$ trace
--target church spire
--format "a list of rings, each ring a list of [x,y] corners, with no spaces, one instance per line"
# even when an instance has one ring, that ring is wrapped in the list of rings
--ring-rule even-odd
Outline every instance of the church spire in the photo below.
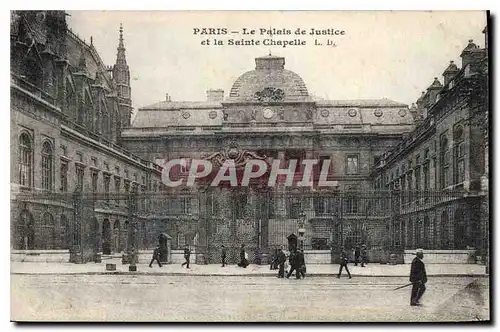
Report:
[[[121,23],[120,22],[119,37],[119,44],[117,50],[117,58],[116,63],[117,65],[121,64],[122,65],[126,65],[126,60],[124,43],[123,38],[123,27]]]

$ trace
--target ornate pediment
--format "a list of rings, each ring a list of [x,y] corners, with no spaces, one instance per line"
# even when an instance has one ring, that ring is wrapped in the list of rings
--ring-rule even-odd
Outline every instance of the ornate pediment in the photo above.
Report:
[[[214,164],[220,167],[228,160],[232,160],[236,168],[242,168],[246,165],[249,160],[255,160],[255,159],[267,161],[267,156],[263,155],[261,156],[254,152],[243,150],[239,147],[237,143],[231,142],[225,150],[211,154],[203,159],[211,161]]]
[[[254,96],[258,101],[265,102],[278,102],[283,100],[284,98],[284,91],[278,88],[269,87],[265,87],[262,91],[255,92]]]

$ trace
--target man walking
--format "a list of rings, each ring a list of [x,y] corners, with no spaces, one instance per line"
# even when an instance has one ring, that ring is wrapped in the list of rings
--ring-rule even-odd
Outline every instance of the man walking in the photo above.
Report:
[[[344,248],[345,247],[342,247],[340,257],[340,263],[339,272],[337,276],[337,278],[340,278],[342,271],[342,270],[345,266],[345,269],[350,279],[352,278],[350,272],[348,268],[348,260],[347,253]]]
[[[286,257],[285,253],[283,251],[283,247],[281,247],[277,254],[277,263],[279,268],[278,277],[279,278],[284,278],[285,269]]]
[[[162,267],[162,265],[160,261],[160,247],[158,246],[156,246],[153,252],[153,255],[151,261],[149,265],[150,268],[152,268],[152,265],[155,260],[156,260],[160,268]]]
[[[290,253],[289,261],[290,265],[290,270],[287,275],[286,278],[288,279],[291,275],[294,270],[295,270],[296,279],[300,279],[300,276],[298,262],[298,254],[296,251],[296,249],[292,249]]]
[[[421,305],[419,301],[426,289],[425,284],[427,282],[427,278],[426,274],[425,265],[422,260],[423,258],[423,249],[416,249],[416,256],[413,260],[411,266],[410,277],[410,281],[413,285],[411,293],[410,306],[419,306]]]
[[[367,248],[365,244],[363,244],[361,250],[361,267],[365,267],[365,264],[367,264]]]
[[[221,255],[222,267],[225,267],[226,263],[226,253],[227,255],[226,249],[224,245],[222,245],[221,248],[222,248],[221,251]]]
[[[355,266],[358,266],[358,262],[360,261],[360,254],[361,252],[359,244],[357,245],[356,246],[354,251],[355,261]]]
[[[182,268],[184,265],[187,265],[186,268],[189,269],[190,257],[191,252],[189,248],[190,247],[186,245],[185,249],[184,250],[184,256],[185,262],[181,264]]]
[[[303,249],[300,249],[298,253],[298,273],[303,277],[301,278],[305,278],[306,268],[305,261],[305,257]]]

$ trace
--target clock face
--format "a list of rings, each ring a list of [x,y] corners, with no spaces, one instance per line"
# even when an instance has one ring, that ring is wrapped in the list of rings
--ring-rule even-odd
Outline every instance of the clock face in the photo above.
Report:
[[[264,109],[263,114],[264,118],[269,119],[273,117],[274,113],[275,112],[271,109],[267,108],[268,109]]]

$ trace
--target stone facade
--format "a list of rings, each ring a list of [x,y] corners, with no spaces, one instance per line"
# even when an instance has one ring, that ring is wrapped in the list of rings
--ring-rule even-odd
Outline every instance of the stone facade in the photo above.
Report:
[[[238,248],[244,243],[254,263],[277,246],[287,245],[290,234],[297,234],[299,243],[319,257],[335,256],[342,245],[350,248],[363,242],[369,246],[370,260],[383,260],[386,250],[403,252],[416,246],[446,250],[479,247],[487,251],[488,189],[487,131],[484,127],[488,106],[482,101],[480,73],[484,74],[485,51],[471,42],[462,53],[462,69],[451,63],[444,73],[444,85],[436,79],[413,107],[387,99],[361,100],[318,100],[313,98],[299,75],[286,68],[284,57],[268,56],[255,58],[255,68],[238,77],[227,96],[220,88],[207,90],[207,101],[173,101],[167,93],[165,100],[140,109],[132,123],[130,78],[122,26],[119,31],[116,64],[105,66],[91,40],[88,44],[67,28],[64,13],[55,11],[13,11],[11,21],[11,200],[12,248],[16,250],[69,250],[72,261],[83,262],[95,259],[101,254],[124,254],[124,262],[132,248],[141,250],[154,248],[159,234],[165,232],[171,236],[174,251],[191,244],[198,254],[192,259],[208,262],[218,261],[221,243],[228,247],[228,261],[238,260]],[[240,159],[243,166],[247,158],[260,158],[269,164],[278,159],[284,166],[292,159],[330,161],[328,180],[335,184],[330,187],[318,187],[319,167],[314,167],[312,187],[298,187],[297,181],[303,179],[304,167],[297,167],[292,186],[286,186],[280,179],[275,187],[266,186],[267,175],[247,187],[209,186],[208,182],[198,181],[194,187],[167,187],[162,181],[163,162],[181,158],[187,163],[175,174],[185,181],[191,159]],[[475,98],[461,91],[471,81],[479,92]]]
[[[83,245],[76,249],[75,243],[97,243],[97,251],[118,252],[125,248],[127,236],[127,209],[124,201],[106,199],[97,203],[91,220],[84,220],[80,233],[76,234],[73,223],[74,213],[71,195],[74,191],[110,193],[118,192],[123,193],[134,188],[149,190],[149,183],[160,179],[161,167],[133,155],[118,144],[121,130],[130,125],[131,104],[128,66],[126,62],[122,31],[120,27],[117,63],[112,68],[104,65],[92,43],[87,44],[66,27],[65,12],[51,11],[12,11],[11,16],[11,162],[12,231],[11,244],[14,249],[59,249],[82,250]],[[66,193],[67,199],[49,199],[51,193]],[[17,199],[20,194],[28,199]]]

